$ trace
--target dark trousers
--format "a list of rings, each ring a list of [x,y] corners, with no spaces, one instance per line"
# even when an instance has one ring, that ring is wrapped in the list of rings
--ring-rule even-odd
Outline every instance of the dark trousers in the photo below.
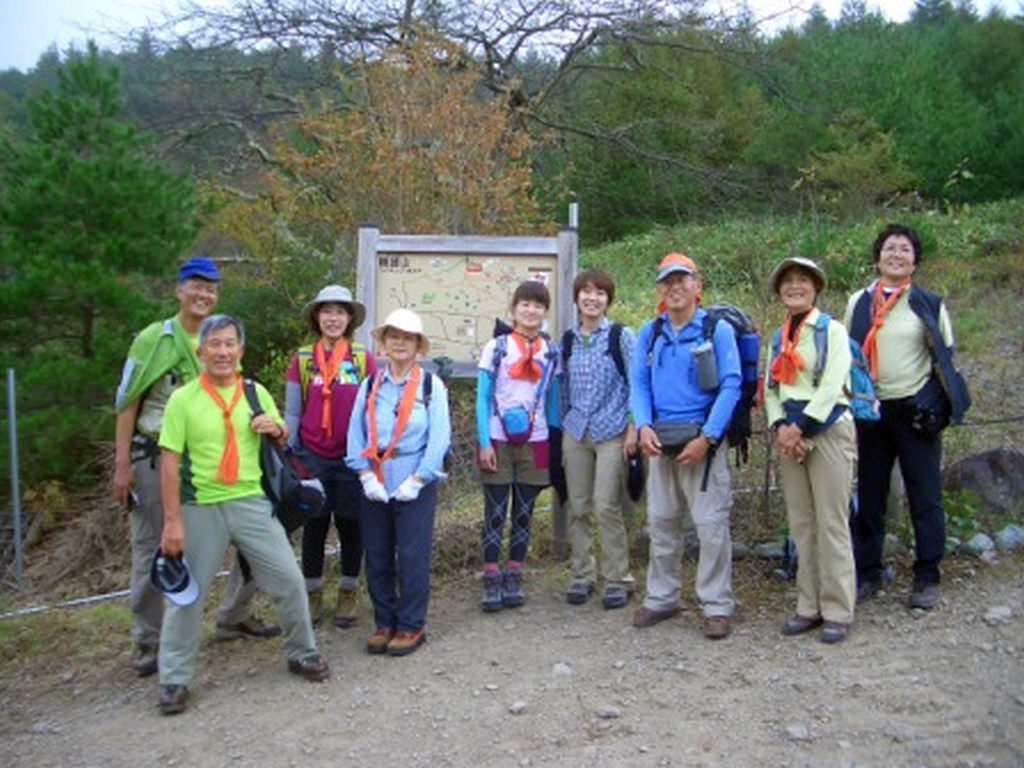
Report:
[[[302,530],[302,568],[305,579],[319,579],[323,577],[326,542],[332,518],[336,526],[341,554],[341,575],[345,577],[358,578],[361,570],[363,555],[362,535],[360,524],[360,511],[363,498],[362,487],[357,474],[348,468],[342,459],[327,459],[306,452],[301,456],[308,468],[323,483],[326,493],[325,505],[320,514],[308,520]]]
[[[416,631],[425,625],[430,593],[430,564],[437,497],[437,482],[425,486],[415,500],[408,502],[391,501],[383,503],[364,500],[362,511],[362,525],[366,562],[366,581],[374,609],[376,627],[404,631]]]
[[[905,416],[906,406],[905,401],[883,401],[881,405],[881,420],[877,422],[857,422],[858,452],[858,511],[852,522],[854,546],[858,583],[879,582],[883,572],[882,556],[885,533],[885,515],[893,463],[898,459],[909,503],[915,541],[914,581],[924,583],[939,583],[940,577],[939,566],[945,551],[945,513],[942,502],[941,468],[942,436],[926,437],[912,431]]]

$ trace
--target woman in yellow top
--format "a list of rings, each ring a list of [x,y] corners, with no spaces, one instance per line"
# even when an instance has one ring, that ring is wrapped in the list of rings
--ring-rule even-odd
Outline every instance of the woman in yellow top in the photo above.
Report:
[[[846,394],[852,360],[846,328],[830,317],[827,324],[827,351],[823,368],[819,365],[815,331],[821,315],[814,303],[826,284],[825,272],[811,259],[795,257],[783,260],[772,273],[769,284],[788,312],[770,347],[768,384],[765,389],[766,413],[773,432],[781,484],[785,497],[789,527],[799,558],[796,614],[782,626],[783,635],[799,635],[821,627],[820,640],[828,644],[845,640],[853,620],[856,589],[855,570],[848,516],[856,452],[856,433]]]
[[[884,572],[885,511],[893,464],[898,461],[907,492],[915,543],[912,587],[907,606],[930,611],[940,599],[940,564],[945,552],[945,518],[941,484],[942,431],[949,422],[959,423],[971,401],[965,384],[952,364],[953,332],[949,315],[940,296],[920,287],[913,279],[922,258],[921,239],[911,227],[890,223],[877,236],[871,249],[878,278],[849,298],[844,319],[852,339],[861,345],[870,368],[880,404],[880,421],[858,424],[858,511],[853,528],[859,600],[871,599],[882,587]]]

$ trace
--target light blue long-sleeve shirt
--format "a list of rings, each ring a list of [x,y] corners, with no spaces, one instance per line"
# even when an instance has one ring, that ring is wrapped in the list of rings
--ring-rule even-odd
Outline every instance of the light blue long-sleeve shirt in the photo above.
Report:
[[[727,321],[721,320],[716,324],[712,339],[718,369],[719,387],[714,390],[704,390],[699,386],[696,363],[692,350],[704,340],[702,328],[706,312],[698,308],[693,318],[676,333],[665,315],[660,334],[652,348],[651,343],[655,321],[649,321],[640,330],[631,370],[631,408],[637,429],[653,425],[655,420],[687,421],[704,424],[703,431],[718,441],[723,437],[736,404],[740,399],[741,376],[740,358],[735,335]]]
[[[447,389],[439,377],[424,370],[420,380],[415,403],[392,456],[383,463],[384,487],[389,494],[393,493],[403,481],[414,474],[426,482],[444,478],[443,461],[451,441],[451,429]],[[403,387],[410,377],[398,381],[393,380],[389,367],[385,366],[378,375],[382,377],[376,397],[375,413],[378,452],[385,450],[393,438]],[[348,429],[346,464],[357,473],[372,468],[370,460],[362,455],[369,441],[367,398],[374,382],[369,378],[359,390]],[[428,375],[433,375],[432,391],[429,406],[424,405],[424,384]]]

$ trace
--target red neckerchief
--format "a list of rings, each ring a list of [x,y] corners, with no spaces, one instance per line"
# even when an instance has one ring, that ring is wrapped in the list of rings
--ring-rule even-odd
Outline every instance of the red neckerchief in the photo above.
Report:
[[[543,369],[535,356],[541,352],[542,344],[540,335],[529,341],[518,331],[514,330],[510,335],[515,342],[521,356],[509,368],[508,372],[511,379],[526,380],[534,384],[538,382],[543,374]]]
[[[770,375],[773,380],[790,386],[795,381],[797,373],[805,368],[804,360],[797,350],[797,346],[804,321],[809,313],[805,313],[793,332],[792,323],[794,318],[792,313],[788,313],[781,331],[782,350],[772,363],[770,369]]]
[[[226,403],[210,380],[204,371],[200,376],[201,386],[221,409],[226,432],[226,441],[215,480],[231,486],[237,482],[239,469],[239,456],[237,442],[233,423],[231,418],[233,409],[242,396],[243,390],[241,377],[236,380],[235,389],[230,404]]]
[[[343,337],[333,347],[330,357],[326,357],[323,341],[318,341],[314,347],[314,359],[322,377],[322,411],[321,426],[327,436],[332,438],[333,430],[333,425],[331,417],[331,386],[338,374],[339,369],[348,354],[350,346],[348,340]]]
[[[911,286],[909,278],[905,283],[894,288],[888,298],[884,297],[882,282],[879,280],[876,284],[873,295],[873,317],[871,327],[866,335],[862,346],[862,350],[868,363],[870,373],[873,380],[877,380],[878,366],[877,333],[884,323],[885,317],[905,290]]]
[[[383,452],[378,452],[377,429],[375,418],[377,393],[385,374],[378,373],[366,401],[368,427],[368,445],[361,455],[371,461],[374,472],[379,480],[383,482],[383,462],[391,457],[408,421],[414,406],[421,376],[421,366],[414,364],[411,374],[403,386],[391,442]]]

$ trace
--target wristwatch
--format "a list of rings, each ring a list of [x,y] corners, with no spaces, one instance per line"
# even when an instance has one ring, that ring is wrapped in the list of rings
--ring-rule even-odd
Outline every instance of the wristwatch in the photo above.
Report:
[[[720,442],[719,439],[706,432],[702,432],[703,437],[707,440],[710,449],[714,450],[718,448]]]

